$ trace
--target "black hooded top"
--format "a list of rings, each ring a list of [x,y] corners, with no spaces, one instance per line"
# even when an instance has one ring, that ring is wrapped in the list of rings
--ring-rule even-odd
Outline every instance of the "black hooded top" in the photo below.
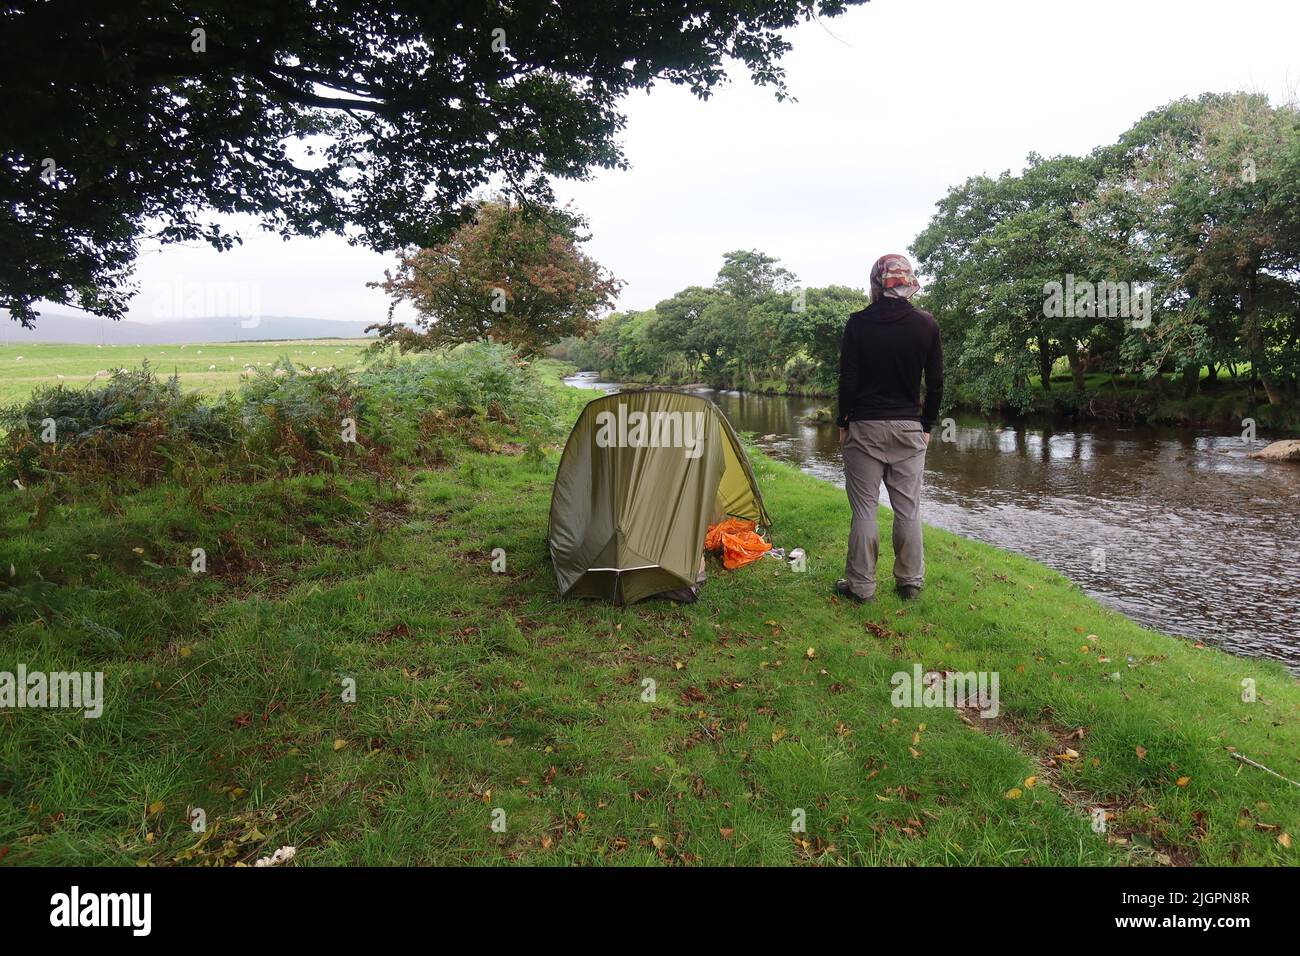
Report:
[[[916,420],[928,434],[940,408],[943,386],[943,358],[938,323],[931,314],[915,307],[906,299],[882,296],[866,308],[851,314],[845,328],[841,347],[838,422],[841,428],[856,420]],[[925,377],[925,403],[922,409],[920,394],[922,373]]]

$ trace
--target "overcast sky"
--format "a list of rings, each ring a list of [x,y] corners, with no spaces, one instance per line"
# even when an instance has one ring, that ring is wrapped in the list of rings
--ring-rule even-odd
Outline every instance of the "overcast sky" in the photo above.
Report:
[[[600,172],[588,183],[557,182],[557,193],[589,218],[593,237],[586,250],[626,283],[619,308],[648,308],[686,285],[711,283],[726,250],[753,247],[778,257],[810,287],[835,283],[864,287],[871,262],[886,251],[904,252],[947,190],[972,175],[1020,169],[1027,153],[1080,154],[1114,139],[1145,113],[1183,95],[1234,90],[1265,92],[1277,103],[1294,93],[1300,78],[1300,4],[1287,0],[1093,0],[1067,3],[1036,0],[876,0],[837,19],[804,25],[790,35],[795,48],[784,61],[795,103],[781,103],[734,72],[734,82],[703,103],[678,88],[663,86],[628,99],[624,146],[631,170]],[[384,316],[387,297],[366,287],[393,259],[349,246],[341,238],[280,240],[243,224],[244,246],[230,253],[173,246],[142,255],[137,272],[141,287],[131,317],[150,321],[165,316],[167,297],[198,282],[236,283],[253,291],[260,314],[370,320]]]

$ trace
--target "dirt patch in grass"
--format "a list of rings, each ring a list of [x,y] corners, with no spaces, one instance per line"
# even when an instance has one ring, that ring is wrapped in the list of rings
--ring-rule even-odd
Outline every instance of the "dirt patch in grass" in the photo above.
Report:
[[[1067,728],[1052,722],[1049,716],[1033,723],[1004,714],[991,718],[981,717],[978,702],[961,702],[957,709],[961,720],[970,727],[993,737],[1002,736],[1012,741],[1015,746],[1038,764],[1036,785],[1047,784],[1065,803],[1092,820],[1097,810],[1104,811],[1107,842],[1129,848],[1135,863],[1169,866],[1189,866],[1198,864],[1200,853],[1193,847],[1172,844],[1152,826],[1133,825],[1132,819],[1153,808],[1136,798],[1104,797],[1079,786],[1062,773],[1063,767],[1086,759],[1087,727]],[[1035,741],[1044,731],[1053,741],[1045,746]]]

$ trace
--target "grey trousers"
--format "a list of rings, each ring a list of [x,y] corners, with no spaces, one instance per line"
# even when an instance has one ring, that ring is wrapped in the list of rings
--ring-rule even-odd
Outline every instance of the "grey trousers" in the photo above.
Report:
[[[845,466],[846,488],[852,511],[845,579],[854,594],[864,599],[873,597],[876,590],[876,569],[879,547],[877,520],[880,483],[885,482],[893,512],[894,575],[897,585],[923,586],[925,569],[920,514],[920,502],[926,443],[922,427],[917,421],[851,421],[842,451]]]

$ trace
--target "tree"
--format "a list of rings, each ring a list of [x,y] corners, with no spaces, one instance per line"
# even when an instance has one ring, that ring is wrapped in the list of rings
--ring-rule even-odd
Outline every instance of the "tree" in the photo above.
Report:
[[[480,339],[507,342],[526,354],[534,354],[550,343],[586,332],[596,315],[612,306],[622,284],[578,248],[577,218],[559,211],[528,212],[499,198],[481,204],[473,221],[458,228],[447,242],[401,256],[396,273],[386,271],[384,283],[371,283],[392,295],[388,324],[369,327],[378,330],[381,340],[396,343],[402,351],[438,349]],[[393,311],[402,301],[409,301],[418,313],[414,328],[392,322]]]
[[[709,336],[705,334],[703,318],[706,311],[718,298],[719,294],[716,290],[697,286],[691,286],[656,304],[655,311],[658,317],[657,328],[669,343],[684,356],[688,378],[694,379],[710,352]]]
[[[1300,264],[1300,110],[1292,103],[1273,108],[1265,96],[1249,94],[1206,94],[1195,100],[1181,99],[1142,118],[1110,151],[1109,195],[1130,206],[1129,217],[1139,223],[1137,243],[1160,278],[1164,297],[1179,307],[1153,330],[1146,354],[1147,374],[1156,374],[1168,363],[1183,371],[1188,394],[1200,386],[1200,368],[1248,359],[1271,405],[1289,404],[1300,395]]]
[[[798,355],[806,356],[813,368],[813,383],[829,391],[834,389],[838,381],[839,353],[848,316],[868,306],[869,298],[863,290],[839,286],[807,289],[800,303],[801,309],[793,309],[788,298],[778,298],[773,301],[780,307],[777,346],[787,358]]]
[[[1100,170],[1097,162],[1073,157],[1046,159],[1032,153],[1021,176],[1004,173],[996,179],[976,177],[954,190],[939,204],[940,210],[912,247],[925,274],[937,276],[926,292],[925,305],[959,326],[955,334],[944,328],[955,380],[971,390],[986,409],[1005,402],[1023,409],[1033,403],[1030,376],[1037,373],[1045,390],[1050,390],[1053,365],[1062,354],[1069,360],[1076,392],[1083,392],[1083,355],[1090,342],[1103,332],[1100,319],[1086,315],[1049,315],[1044,303],[1047,283],[1063,283],[1071,273],[1086,280],[1092,273],[1087,239],[1077,213],[1095,194]]]
[[[551,176],[583,178],[594,168],[626,166],[616,139],[626,121],[617,104],[625,94],[660,81],[686,86],[703,99],[723,80],[728,57],[744,63],[753,81],[786,96],[781,59],[790,47],[779,32],[814,16],[833,17],[866,0],[449,0],[159,0],[147,4],[122,0],[13,0],[0,11],[0,86],[6,93],[0,120],[0,203],[0,305],[27,326],[41,298],[121,319],[133,291],[130,269],[143,238],[170,242],[204,240],[221,250],[241,241],[212,214],[247,213],[281,236],[339,233],[379,251],[435,245],[466,219],[467,203],[485,184],[496,183],[518,201],[548,204]]]
[[[724,262],[715,279],[715,287],[744,305],[751,305],[771,294],[785,292],[792,289],[797,279],[793,273],[779,265],[780,260],[756,250],[736,250],[724,254]]]

